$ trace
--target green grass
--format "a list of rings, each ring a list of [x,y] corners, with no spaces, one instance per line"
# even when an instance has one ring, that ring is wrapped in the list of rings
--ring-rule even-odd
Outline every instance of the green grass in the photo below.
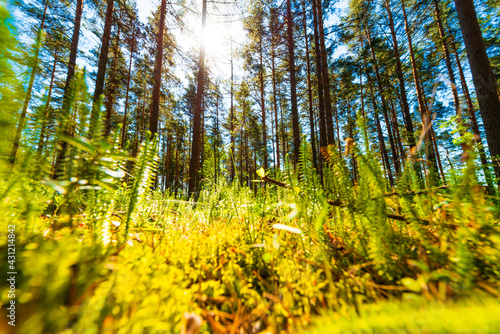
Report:
[[[303,333],[313,334],[358,333],[469,333],[500,333],[500,300],[487,297],[468,299],[457,302],[450,302],[446,303],[424,300],[415,296],[409,296],[401,301],[383,302],[361,306],[359,315],[352,310],[343,315],[335,314],[324,316],[314,320],[315,324],[309,329],[303,331]]]

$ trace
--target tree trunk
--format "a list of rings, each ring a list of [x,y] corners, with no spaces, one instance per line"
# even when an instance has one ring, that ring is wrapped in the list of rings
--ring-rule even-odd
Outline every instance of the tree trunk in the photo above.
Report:
[[[273,97],[273,103],[275,119],[275,125],[276,155],[276,159],[277,169],[280,170],[280,160],[279,137],[278,114],[277,98],[276,81],[275,57],[275,42],[274,40],[276,32],[274,26],[275,22],[273,20],[271,23],[271,65],[272,75]]]
[[[323,88],[325,108],[326,131],[327,135],[327,145],[335,145],[335,138],[333,120],[332,104],[330,90],[328,62],[326,51],[323,20],[322,11],[322,0],[312,0],[317,2],[316,8],[317,12],[317,16],[319,35],[321,63],[321,67],[318,71],[322,71]]]
[[[125,145],[126,141],[127,128],[126,130],[127,124],[127,118],[129,98],[130,85],[132,65],[134,56],[135,46],[135,27],[133,27],[132,34],[132,39],[130,49],[130,55],[128,73],[127,78],[126,91],[126,95],[124,109],[124,118],[123,122],[122,133],[121,143],[122,149]]]
[[[109,87],[110,87],[106,101],[106,107],[105,128],[105,137],[109,136],[111,132],[111,117],[113,113],[113,108],[116,89],[116,74],[118,62],[118,56],[120,48],[120,28],[118,28],[117,33],[116,43],[114,53],[114,57],[112,66],[111,77],[109,81]]]
[[[54,55],[54,61],[51,73],[51,77],[48,91],[47,96],[47,100],[46,100],[42,115],[42,122],[39,140],[37,150],[37,154],[38,160],[42,155],[45,143],[45,136],[46,132],[47,122],[49,118],[49,110],[51,99],[54,82],[55,77],[55,73],[58,60],[58,56],[56,52]]]
[[[103,92],[105,79],[106,70],[106,66],[108,61],[109,41],[110,43],[111,30],[113,19],[113,14],[114,0],[107,0],[107,7],[105,17],[105,22],[103,34],[99,59],[97,75],[94,92],[91,116],[90,121],[90,129],[89,134],[91,137],[94,133],[94,127],[98,121],[99,117],[100,110],[97,109],[100,108],[99,102],[100,98]]]
[[[232,39],[231,42],[231,57],[230,61],[231,69],[231,76],[230,99],[230,120],[231,142],[231,158],[230,156],[231,164],[231,169],[230,174],[231,176],[230,181],[233,182],[235,175],[236,168],[235,167],[235,163],[236,159],[235,154],[235,148],[236,142],[235,144],[234,127],[234,108],[233,104],[234,92],[234,81],[233,64],[233,60]]]
[[[469,114],[470,122],[471,129],[474,134],[481,163],[486,182],[489,190],[493,194],[494,187],[494,183],[488,163],[487,157],[485,152],[482,138],[475,113],[475,109],[471,99],[468,87],[463,70],[459,56],[455,46],[453,42],[451,44],[457,65],[462,88],[467,105]]]
[[[458,117],[457,121],[460,125],[462,118],[460,104],[455,78],[454,72],[452,67],[451,60],[444,30],[442,23],[439,5],[437,0],[433,0],[435,15],[443,50],[446,65],[449,76],[452,91],[455,110]]]
[[[74,92],[72,90],[71,84],[75,74],[76,68],[76,62],[78,47],[81,22],[81,18],[83,10],[83,0],[77,0],[74,24],[68,67],[63,98],[61,128],[61,132],[64,136],[69,134],[69,120],[71,105],[71,96]],[[64,171],[64,162],[68,144],[66,141],[62,141],[59,148],[53,172],[53,177],[58,178],[63,177]]]
[[[318,101],[319,117],[320,147],[327,147],[327,133],[325,121],[325,107],[324,96],[323,77],[321,67],[322,69],[322,62],[320,50],[320,46],[318,27],[317,9],[317,5],[315,0],[312,1],[313,11],[313,16],[314,38],[315,51],[316,63],[316,70],[318,93]]]
[[[417,95],[417,99],[422,122],[422,124],[428,124],[430,121],[430,113],[427,106],[420,81],[413,48],[411,33],[407,18],[405,5],[404,4],[404,0],[401,0],[402,11],[405,25],[405,29],[409,47],[410,59]],[[424,140],[428,166],[428,170],[432,172],[434,169],[431,165],[436,165],[441,166],[440,162],[440,158],[435,156],[438,154],[436,142],[435,138],[432,136],[433,132],[432,129],[425,135]],[[430,179],[436,179],[435,182],[440,180],[434,175],[430,175]],[[444,181],[444,173],[441,173]],[[423,125],[424,129],[425,125]]]
[[[370,95],[373,107],[373,111],[376,125],[379,142],[381,154],[388,177],[390,185],[393,188],[395,184],[387,151],[383,134],[378,114],[378,110],[372,86],[369,84]],[[368,82],[370,81],[368,77]]]
[[[315,140],[314,115],[313,105],[312,98],[311,77],[311,73],[309,53],[309,48],[308,44],[309,44],[307,36],[307,29],[306,8],[305,1],[303,0],[303,24],[305,43],[306,66],[307,76],[307,89],[308,97],[309,117],[311,137],[312,154],[313,164],[314,169],[318,171],[317,164],[317,158],[316,153],[317,155]]]
[[[155,65],[154,76],[153,96],[152,101],[153,101],[152,106],[150,121],[150,131],[153,135],[157,133],[158,129],[159,110],[160,98],[161,85],[162,71],[163,49],[164,31],[165,22],[166,4],[166,0],[161,1],[160,17],[159,28],[157,40],[157,45]]]
[[[374,64],[376,79],[378,86],[382,103],[382,109],[384,117],[386,124],[386,128],[388,133],[389,141],[393,158],[396,175],[399,175],[401,171],[399,162],[399,158],[397,153],[395,144],[392,132],[392,128],[388,116],[387,108],[387,104],[385,98],[384,91],[380,74],[378,66],[378,63],[375,52],[372,42],[370,33],[368,29],[366,30],[368,42],[370,47],[372,58]],[[390,166],[388,163],[388,168],[390,171]],[[390,185],[393,186],[393,183]]]
[[[268,162],[267,139],[266,119],[265,104],[265,89],[264,76],[263,53],[262,38],[262,34],[259,37],[259,52],[260,68],[259,72],[260,94],[261,111],[262,123],[263,149],[264,170],[268,170]]]
[[[201,125],[202,101],[204,86],[205,56],[205,52],[203,44],[202,42],[200,46],[199,67],[197,85],[197,93],[195,103],[193,119],[193,135],[191,157],[189,172],[189,187],[188,192],[190,196],[198,191],[198,172],[200,164],[200,153]],[[205,28],[206,22],[207,0],[203,0],[202,15],[202,32]]]
[[[402,107],[403,111],[403,116],[405,119],[406,128],[408,136],[408,141],[410,146],[413,147],[416,143],[414,135],[414,129],[407,98],[405,85],[401,62],[400,58],[398,42],[391,11],[389,1],[385,0],[385,7],[388,15],[389,25],[391,33],[393,44],[394,55],[396,63],[396,73],[398,78],[400,90]]]
[[[484,125],[487,140],[493,162],[493,166],[499,183],[500,177],[500,101],[497,93],[498,87],[487,55],[485,46],[473,2],[473,0],[455,0],[457,14],[468,56],[471,71],[478,101]]]
[[[291,7],[291,0],[287,0],[287,25],[289,57],[290,84],[291,102],[291,110],[292,122],[294,154],[294,165],[297,165],[299,157],[300,147],[300,133],[298,112],[297,103],[296,83],[295,66],[294,44],[293,29],[293,25]]]

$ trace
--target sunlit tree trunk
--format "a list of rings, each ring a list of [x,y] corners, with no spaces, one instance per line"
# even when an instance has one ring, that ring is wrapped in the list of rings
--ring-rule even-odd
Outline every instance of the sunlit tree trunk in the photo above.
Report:
[[[381,126],[381,125],[378,113],[378,109],[375,98],[372,86],[369,84],[370,95],[372,103],[374,116],[380,148],[382,159],[386,168],[386,172],[389,180],[390,186],[393,187],[394,185],[394,178],[392,174],[391,164],[390,163]],[[370,81],[368,77],[368,82]]]
[[[398,175],[401,171],[399,163],[399,158],[397,153],[392,131],[391,123],[388,117],[387,104],[385,98],[384,91],[380,74],[378,66],[378,63],[375,52],[372,42],[369,30],[367,29],[366,34],[370,48],[375,71],[376,79],[378,85],[380,96],[382,103],[382,109],[388,135],[396,173]],[[390,164],[387,164],[389,170],[391,169]],[[390,184],[393,186],[393,183]]]
[[[298,113],[297,100],[296,86],[295,59],[294,48],[293,25],[291,7],[291,0],[287,0],[287,34],[289,57],[290,84],[291,104],[292,127],[293,137],[293,145],[294,161],[294,165],[297,165],[299,157],[300,143],[300,133]]]
[[[313,11],[313,22],[315,46],[316,68],[317,81],[318,91],[318,103],[319,115],[320,143],[320,147],[327,147],[327,133],[325,121],[325,108],[324,93],[322,69],[322,59],[321,59],[319,35],[318,27],[317,4],[315,0],[312,1]]]
[[[127,121],[129,98],[130,87],[131,75],[133,61],[135,49],[135,27],[133,27],[132,30],[132,38],[130,48],[130,53],[128,73],[127,76],[126,93],[124,109],[124,115],[122,133],[121,143],[122,147],[124,147],[126,142],[127,128]]]
[[[113,111],[117,83],[116,82],[116,73],[118,64],[118,60],[120,47],[120,27],[117,31],[116,42],[114,52],[114,56],[112,65],[111,76],[109,82],[109,92],[106,98],[106,106],[105,129],[105,136],[107,137],[111,132],[111,118]]]
[[[235,163],[236,159],[235,152],[235,144],[236,146],[234,132],[235,131],[234,126],[234,104],[233,106],[234,100],[234,77],[233,58],[232,39],[231,41],[231,57],[230,61],[231,71],[230,104],[230,114],[231,148],[231,155],[230,160],[231,160],[230,164],[231,168],[230,173],[230,181],[233,182],[235,175]]]
[[[309,53],[309,43],[307,35],[307,29],[306,8],[305,1],[303,1],[303,24],[305,43],[306,66],[307,76],[307,91],[308,97],[309,117],[311,138],[312,156],[314,169],[318,170],[317,169],[317,156],[315,135],[314,118],[314,114],[312,98],[311,77],[311,73]]]
[[[262,129],[263,151],[264,169],[267,170],[268,168],[268,162],[267,139],[266,117],[265,106],[265,90],[264,73],[263,54],[262,35],[259,38],[259,56],[260,68],[259,72],[260,94],[261,114],[262,120]]]
[[[91,136],[95,133],[93,127],[97,125],[98,120],[99,116],[99,99],[103,92],[105,79],[106,70],[106,66],[108,61],[108,53],[111,33],[111,29],[113,20],[113,14],[114,0],[107,0],[107,5],[105,17],[105,23],[103,32],[99,58],[98,68],[93,99],[92,109],[90,121],[90,127],[89,136]]]
[[[316,8],[317,12],[318,27],[319,33],[320,50],[321,62],[321,67],[318,71],[322,71],[323,89],[324,94],[325,112],[326,127],[327,137],[327,145],[335,145],[335,140],[333,119],[332,104],[330,90],[330,82],[328,66],[328,61],[326,53],[326,49],[325,40],[323,20],[322,11],[322,0],[312,0],[317,2]]]
[[[40,135],[38,143],[37,152],[37,156],[39,159],[42,155],[45,144],[45,140],[47,124],[50,114],[49,114],[51,98],[52,98],[52,93],[54,84],[56,67],[57,67],[58,58],[57,51],[54,55],[54,60],[51,72],[51,77],[48,91],[47,95],[47,99],[42,113],[42,121]]]
[[[490,151],[497,180],[500,184],[500,101],[497,93],[498,89],[497,83],[489,61],[476,13],[473,0],[455,0],[455,4],[458,18],[468,56],[471,71],[483,122],[487,140]]]
[[[279,171],[280,167],[280,153],[279,144],[280,142],[279,137],[278,114],[277,96],[276,81],[276,76],[275,59],[276,55],[275,46],[275,42],[276,28],[275,30],[276,20],[275,9],[271,9],[271,19],[270,23],[271,31],[271,66],[272,76],[273,98],[273,102],[275,127],[276,161],[276,166]]]
[[[200,163],[200,155],[201,133],[202,132],[201,125],[202,101],[204,86],[205,58],[205,52],[203,42],[200,46],[200,50],[197,85],[197,93],[195,103],[193,119],[193,135],[190,166],[189,171],[189,186],[188,193],[191,195],[197,192],[198,180],[198,174]],[[206,13],[207,7],[206,0],[203,0],[202,15],[202,32],[205,28],[206,22]]]
[[[166,5],[166,0],[162,0],[161,3],[160,14],[160,18],[158,30],[157,43],[155,66],[154,75],[154,81],[152,103],[151,115],[150,120],[150,131],[153,135],[157,133],[158,129],[159,110],[160,100],[161,81],[162,75],[163,50],[164,32],[165,23]]]
[[[76,62],[80,32],[81,20],[83,9],[83,0],[77,0],[73,32],[68,65],[67,75],[65,85],[63,98],[61,126],[61,132],[64,136],[69,134],[69,120],[71,105],[71,85],[76,69]],[[62,141],[60,144],[53,172],[53,177],[59,178],[63,176],[65,155],[67,150],[68,144],[66,141]]]

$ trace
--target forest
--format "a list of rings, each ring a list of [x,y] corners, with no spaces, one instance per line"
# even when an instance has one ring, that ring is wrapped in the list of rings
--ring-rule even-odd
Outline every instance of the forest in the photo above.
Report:
[[[0,0],[0,203],[1,333],[218,333],[500,333],[500,0],[105,0]]]

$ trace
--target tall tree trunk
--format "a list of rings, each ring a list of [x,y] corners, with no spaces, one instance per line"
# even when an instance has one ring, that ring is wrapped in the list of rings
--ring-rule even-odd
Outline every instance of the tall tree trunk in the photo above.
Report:
[[[313,166],[315,170],[318,170],[317,165],[317,155],[316,146],[314,122],[314,114],[312,98],[311,77],[311,73],[309,51],[309,44],[307,34],[307,30],[306,7],[305,0],[303,0],[303,24],[305,43],[306,66],[307,74],[307,88],[308,98],[309,116],[311,139]]]
[[[75,74],[76,68],[76,62],[80,32],[81,20],[83,9],[83,0],[77,0],[74,24],[68,67],[64,91],[62,108],[61,131],[63,135],[69,135],[69,120],[71,108],[71,95],[73,94],[71,84]],[[62,141],[60,144],[53,172],[53,177],[59,178],[63,176],[64,168],[64,162],[68,144],[67,141]]]
[[[259,37],[259,52],[260,68],[259,73],[260,93],[261,113],[262,121],[262,125],[263,147],[264,169],[267,170],[268,168],[268,162],[267,139],[266,119],[265,104],[265,89],[264,76],[263,53],[262,38],[262,34]]]
[[[113,113],[113,109],[116,89],[116,76],[118,61],[118,56],[120,48],[120,27],[117,31],[116,43],[114,53],[114,57],[112,67],[111,76],[109,82],[109,93],[106,100],[106,106],[105,129],[105,136],[108,137],[111,132],[111,117]]]
[[[230,156],[231,163],[231,169],[230,174],[231,176],[230,181],[233,182],[235,175],[236,168],[235,165],[236,158],[235,153],[235,148],[236,142],[235,144],[234,127],[234,107],[233,103],[234,95],[234,79],[233,58],[232,39],[231,42],[231,57],[230,61],[231,69],[231,76],[230,99],[230,120],[231,142],[231,158]]]
[[[275,51],[275,33],[276,35],[275,26],[275,22],[273,21],[269,24],[271,24],[271,67],[272,75],[273,97],[273,105],[275,118],[276,154],[276,159],[277,169],[280,170],[280,160],[279,139],[278,113],[276,81],[275,56],[276,58]]]
[[[39,54],[41,46],[43,32],[46,16],[49,0],[45,0],[44,10],[41,21],[34,47],[34,53],[29,65],[33,65],[30,73],[30,77],[21,113],[20,118],[16,132],[12,149],[10,158],[13,163],[15,162],[19,145],[21,138],[22,132],[24,128],[26,120],[27,109],[28,109],[32,94],[32,90],[39,60]]]
[[[440,10],[438,0],[433,0],[435,16],[442,45],[446,65],[449,76],[453,97],[454,105],[458,119],[457,120],[460,125],[462,118],[460,104],[455,78],[454,72],[452,67],[450,55],[447,43],[446,37],[442,23]]]
[[[89,134],[91,137],[94,133],[94,127],[98,121],[99,117],[99,112],[98,108],[100,107],[99,103],[100,97],[103,93],[105,78],[106,70],[106,66],[108,61],[109,41],[110,43],[111,30],[113,19],[113,14],[114,0],[107,0],[107,5],[105,17],[105,22],[103,34],[99,59],[97,75],[94,92],[91,116],[90,121],[90,129]]]
[[[160,100],[161,81],[162,75],[163,47],[164,35],[165,18],[166,10],[166,0],[161,1],[160,17],[159,28],[157,40],[157,45],[155,65],[154,76],[153,96],[152,101],[153,101],[152,106],[150,121],[150,131],[153,135],[157,133],[158,129],[159,110]]]
[[[316,0],[317,2],[316,8],[317,12],[318,27],[319,33],[320,50],[321,60],[321,69],[318,71],[322,71],[323,88],[325,107],[326,130],[327,134],[327,145],[335,145],[335,140],[333,119],[332,104],[330,90],[328,62],[326,50],[323,20],[322,9],[322,0]]]
[[[405,25],[405,29],[409,47],[410,59],[417,95],[417,99],[422,122],[422,124],[429,124],[430,120],[430,113],[427,106],[420,80],[414,53],[410,27],[408,22],[404,0],[401,0],[402,11]],[[425,146],[429,171],[433,171],[431,164],[441,166],[440,159],[437,155],[439,155],[435,138],[433,135],[433,128],[424,137]],[[441,173],[444,182],[444,173]],[[431,179],[436,175],[430,175]],[[434,181],[439,181],[438,179]]]
[[[130,47],[130,55],[128,73],[127,75],[126,94],[124,109],[124,116],[122,132],[121,144],[122,148],[124,147],[126,142],[127,126],[127,119],[129,99],[130,83],[131,77],[131,73],[133,61],[136,41],[135,40],[135,25],[132,29],[132,39]]]
[[[374,116],[376,125],[377,131],[380,147],[381,154],[385,167],[386,165],[386,170],[390,185],[392,188],[395,185],[390,163],[381,126],[380,119],[379,120],[378,110],[373,90],[372,85],[369,84],[370,95],[372,103]],[[368,77],[368,82],[370,81]]]
[[[469,114],[470,122],[471,129],[474,134],[481,163],[486,182],[489,190],[492,194],[494,189],[494,184],[487,158],[484,148],[482,137],[480,131],[477,121],[475,109],[471,99],[470,94],[461,63],[455,44],[452,41],[451,45],[457,65],[462,88],[467,105]]]
[[[197,191],[198,181],[198,172],[200,164],[200,142],[202,129],[201,128],[202,101],[204,86],[205,58],[205,52],[203,42],[200,46],[199,67],[197,85],[197,93],[195,103],[193,119],[193,134],[191,158],[189,173],[189,187],[188,192],[190,196]],[[207,0],[203,0],[202,9],[202,31],[204,31],[206,23]]]
[[[40,135],[37,150],[37,154],[38,160],[42,155],[45,143],[45,139],[47,123],[50,115],[49,113],[50,107],[51,98],[53,89],[56,68],[58,60],[57,51],[54,55],[54,61],[51,72],[51,77],[48,91],[47,96],[47,100],[46,100],[42,115],[42,121]]]
[[[400,56],[398,43],[391,10],[390,9],[390,5],[388,0],[385,0],[385,7],[388,15],[389,25],[391,33],[393,44],[394,55],[396,63],[396,73],[398,78],[400,90],[402,107],[403,111],[403,116],[405,119],[406,128],[408,136],[408,141],[411,147],[415,146],[416,143],[414,129],[407,98],[405,85],[404,78]]]
[[[319,115],[320,143],[320,147],[325,147],[328,145],[327,140],[327,133],[325,121],[325,107],[324,94],[323,79],[322,62],[320,50],[320,42],[318,25],[317,4],[315,0],[312,1],[313,11],[313,21],[315,45],[316,69],[318,92],[318,103]]]
[[[370,33],[368,29],[366,31],[367,37],[371,52],[372,58],[374,64],[376,79],[378,86],[382,103],[382,109],[387,130],[392,154],[393,158],[396,175],[399,175],[401,171],[399,162],[399,158],[397,152],[394,139],[393,137],[391,124],[389,118],[388,119],[387,104],[385,98],[384,91],[380,74],[378,66],[378,62],[372,42]],[[390,171],[390,166],[388,163],[388,168]],[[390,184],[393,186],[393,183]]]
[[[293,132],[294,160],[294,165],[297,165],[299,157],[300,147],[300,133],[297,100],[296,85],[295,62],[294,48],[293,25],[291,7],[291,0],[287,0],[287,25],[289,60],[290,82],[291,105],[292,127]]]
[[[497,92],[498,89],[495,77],[490,64],[474,6],[473,0],[455,0],[455,4],[458,18],[468,56],[471,71],[478,101],[483,121],[487,140],[493,162],[494,171],[500,186],[500,101]]]
[[[172,156],[173,136],[171,132],[169,132],[167,136],[167,141],[166,156],[165,161],[164,182],[164,189],[168,188],[170,185],[170,172]]]

